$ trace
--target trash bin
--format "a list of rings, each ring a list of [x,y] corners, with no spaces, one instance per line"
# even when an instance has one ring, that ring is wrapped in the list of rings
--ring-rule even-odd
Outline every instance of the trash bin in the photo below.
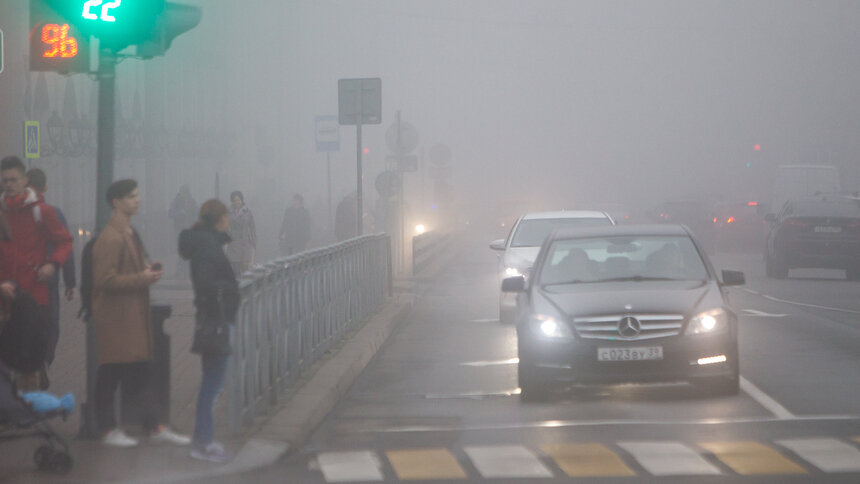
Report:
[[[159,422],[168,423],[170,412],[170,336],[164,332],[164,323],[170,316],[172,312],[172,305],[160,303],[152,303],[151,308],[152,331],[154,350],[154,360],[151,369],[152,396],[156,410],[156,415]],[[129,425],[137,425],[140,421],[139,408],[134,398],[134,392],[127,392],[120,388],[121,411],[119,418],[122,423]]]

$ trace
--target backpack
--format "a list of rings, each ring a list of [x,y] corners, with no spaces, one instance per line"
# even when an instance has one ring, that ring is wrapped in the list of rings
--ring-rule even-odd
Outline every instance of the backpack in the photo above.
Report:
[[[90,322],[92,314],[93,271],[93,258],[92,260],[93,247],[99,235],[98,233],[83,246],[81,254],[80,273],[80,284],[79,289],[81,304],[77,317]]]
[[[41,369],[48,351],[51,325],[46,311],[41,310],[29,294],[19,288],[16,292],[16,297],[10,304],[10,310],[9,319],[3,327],[0,336],[0,360],[10,368],[19,372],[28,373]]]

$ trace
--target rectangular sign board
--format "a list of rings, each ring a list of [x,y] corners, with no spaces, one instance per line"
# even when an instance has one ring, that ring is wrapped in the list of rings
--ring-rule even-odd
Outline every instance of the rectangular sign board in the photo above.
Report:
[[[381,78],[363,78],[361,79],[338,79],[338,89],[339,125],[379,124],[382,122],[381,103]]]
[[[340,150],[339,126],[337,117],[332,115],[315,116],[315,130],[316,152],[334,152]]]
[[[24,133],[25,137],[24,141],[25,149],[25,158],[30,159],[38,159],[40,156],[40,123],[37,121],[25,121],[25,128]]]
[[[418,155],[390,155],[386,157],[386,161],[388,164],[396,166],[398,171],[403,172],[416,172],[418,169]]]

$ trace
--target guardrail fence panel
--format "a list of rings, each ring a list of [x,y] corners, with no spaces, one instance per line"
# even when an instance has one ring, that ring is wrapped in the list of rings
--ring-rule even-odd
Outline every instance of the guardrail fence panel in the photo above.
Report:
[[[359,322],[372,315],[392,292],[391,241],[387,234],[358,237],[335,245],[279,259],[243,274],[240,286],[242,299],[234,331],[234,351],[231,359],[227,392],[230,431],[235,435],[256,417],[264,415],[276,404],[283,390],[296,382],[301,372],[321,357]]]

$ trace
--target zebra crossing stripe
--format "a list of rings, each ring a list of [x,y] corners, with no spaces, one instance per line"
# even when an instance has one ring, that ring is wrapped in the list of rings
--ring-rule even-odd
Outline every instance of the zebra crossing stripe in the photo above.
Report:
[[[520,446],[470,446],[463,449],[484,478],[550,478],[554,475],[534,454],[524,447]]]
[[[737,473],[743,475],[788,474],[806,474],[805,469],[769,446],[756,442],[735,441],[737,442],[704,442],[697,444],[712,453],[721,461]]]
[[[373,451],[352,451],[350,452],[327,452],[318,454],[317,461],[327,482],[381,481],[384,479],[381,469],[381,463]]]
[[[638,441],[634,442],[621,442],[617,444],[628,452],[650,473],[657,476],[678,475],[712,475],[721,474],[720,470],[706,460],[696,451],[680,443],[653,441]]]
[[[552,458],[561,469],[570,477],[601,477],[624,476],[636,476],[635,472],[626,465],[617,455],[604,445],[593,443],[559,443],[541,445],[541,450]]]
[[[436,479],[464,479],[468,476],[454,455],[444,448],[429,448],[427,449],[397,450],[387,451],[386,455],[399,479],[406,480],[419,479],[423,480]]]
[[[854,446],[838,440],[829,438],[804,438],[800,439],[791,439],[777,440],[776,443],[789,449],[824,472],[860,472],[860,451]]]

